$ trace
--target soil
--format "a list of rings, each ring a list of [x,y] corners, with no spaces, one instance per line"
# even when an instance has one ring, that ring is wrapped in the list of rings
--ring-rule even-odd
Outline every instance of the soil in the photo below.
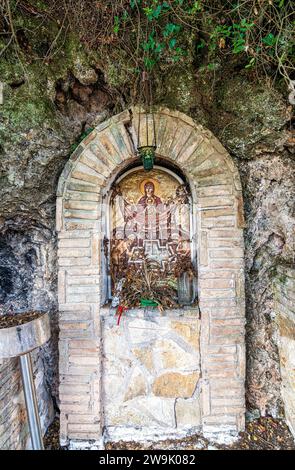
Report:
[[[0,329],[18,326],[36,319],[45,313],[43,312],[38,312],[30,311],[32,312],[28,312],[21,314],[6,314],[0,317]]]
[[[183,439],[175,440],[166,440],[155,442],[142,443],[134,442],[108,442],[106,445],[106,450],[153,450],[157,449],[164,450],[295,450],[295,442],[284,420],[280,419],[266,418],[260,418],[246,424],[246,428],[245,432],[241,432],[237,441],[230,445],[219,444],[212,442],[200,435],[194,435]],[[60,447],[59,442],[59,420],[57,417],[48,429],[45,436],[44,443],[46,450],[67,450],[67,447]]]

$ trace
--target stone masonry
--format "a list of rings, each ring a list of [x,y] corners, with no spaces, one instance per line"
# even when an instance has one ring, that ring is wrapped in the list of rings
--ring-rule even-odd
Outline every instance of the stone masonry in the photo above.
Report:
[[[155,114],[157,134],[157,154],[164,160],[172,162],[182,170],[190,184],[193,200],[193,210],[197,223],[195,238],[198,256],[198,293],[201,316],[200,322],[200,417],[203,432],[236,432],[243,429],[245,406],[244,401],[245,381],[244,296],[243,205],[240,178],[232,159],[212,133],[196,123],[189,117],[181,113],[160,107]],[[60,381],[61,443],[79,445],[91,440],[98,446],[102,445],[102,429],[106,425],[104,415],[109,419],[103,392],[103,373],[105,360],[103,353],[101,303],[102,270],[100,261],[103,237],[107,236],[105,220],[105,197],[117,174],[138,158],[135,154],[138,116],[138,107],[115,116],[94,129],[77,148],[66,165],[60,178],[57,195],[58,269],[59,282],[58,287],[60,322]],[[159,388],[156,381],[149,395],[154,402]],[[151,118],[147,125],[153,125]]]
[[[200,322],[197,309],[170,310],[162,316],[157,309],[134,309],[124,314],[118,327],[114,309],[102,308],[103,366],[103,387],[104,423],[110,440],[126,439],[128,431],[131,438],[137,440],[141,438],[141,432],[137,430],[143,428],[145,437],[149,431],[154,437],[161,428],[161,435],[178,436],[182,433],[199,431],[201,423],[200,408],[200,357],[199,338]]]
[[[279,348],[280,364],[282,381],[281,386],[283,402],[284,402],[286,420],[291,431],[295,437],[295,305],[295,270],[290,268],[281,266],[278,270],[278,275],[275,279],[275,305],[276,319],[279,329]]]

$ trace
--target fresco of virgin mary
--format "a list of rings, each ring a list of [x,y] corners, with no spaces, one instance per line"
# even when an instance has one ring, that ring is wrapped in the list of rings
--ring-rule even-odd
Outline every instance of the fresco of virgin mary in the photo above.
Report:
[[[142,169],[128,174],[118,183],[114,189],[112,225],[112,236],[113,262],[116,272],[120,271],[120,265],[128,263],[142,263],[145,257],[158,262],[163,267],[171,267],[179,255],[187,255],[190,251],[190,214],[188,193],[182,184],[170,174],[160,170],[155,169],[149,172],[149,178]]]

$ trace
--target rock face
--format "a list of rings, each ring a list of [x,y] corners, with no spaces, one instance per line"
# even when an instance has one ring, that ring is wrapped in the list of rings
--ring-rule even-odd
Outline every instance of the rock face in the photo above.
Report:
[[[111,99],[112,93],[103,78],[103,71],[76,61],[58,72],[54,78],[45,76],[41,87],[39,77],[40,71],[31,69],[30,87],[34,90],[29,95],[29,84],[20,82],[17,77],[5,73],[0,78],[4,83],[4,104],[0,106],[0,186],[1,196],[0,219],[0,303],[4,312],[11,309],[17,312],[32,308],[50,311],[54,337],[41,354],[45,376],[43,389],[58,405],[57,380],[57,310],[55,210],[55,195],[58,178],[69,156],[71,147],[84,131],[126,107],[126,94],[116,91],[117,102]],[[171,76],[166,78],[165,96],[158,96],[158,101],[187,113],[211,130],[232,155],[240,171],[245,205],[246,224],[245,237],[247,331],[247,395],[249,408],[263,414],[281,415],[282,409],[279,360],[272,284],[278,264],[291,265],[294,261],[295,185],[294,136],[292,132],[291,112],[282,95],[270,89],[264,81],[258,85],[249,81],[244,75],[216,78],[215,87],[211,80],[196,79],[193,70],[182,72],[183,80],[177,75],[177,85]],[[149,354],[144,354],[143,359],[148,370],[152,370],[153,364]],[[134,355],[144,353],[134,344]],[[142,390],[141,378],[137,378],[137,390]],[[4,375],[8,369],[2,365]]]
[[[245,247],[246,299],[247,329],[247,389],[246,396],[249,410],[264,415],[281,416],[283,412],[280,390],[280,372],[277,339],[276,311],[274,305],[273,283],[278,265],[294,266],[295,230],[295,215],[294,211],[295,191],[294,133],[291,108],[281,94],[269,88],[263,80],[260,84],[250,83],[244,76],[239,77],[233,75],[225,79],[224,75],[217,77],[215,94],[209,94],[200,80],[198,83],[200,91],[195,94],[195,102],[198,106],[192,110],[194,117],[208,127],[219,139],[232,155],[239,170],[242,183],[246,224],[244,232]]]
[[[282,155],[262,155],[259,159],[241,163],[240,168],[244,187],[247,227],[245,231],[246,251],[246,289],[248,325],[247,333],[248,343],[248,371],[247,375],[248,385],[248,401],[251,408],[258,408],[262,414],[280,415],[282,411],[280,396],[280,372],[278,359],[277,338],[277,329],[275,321],[276,311],[274,307],[274,298],[272,286],[273,280],[276,276],[277,267],[282,263],[292,266],[294,253],[294,237],[295,229],[294,211],[295,189],[295,163],[286,153]]]

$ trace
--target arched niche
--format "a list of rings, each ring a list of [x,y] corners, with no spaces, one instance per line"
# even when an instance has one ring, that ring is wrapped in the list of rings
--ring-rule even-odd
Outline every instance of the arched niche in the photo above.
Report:
[[[182,113],[160,107],[155,114],[155,122],[157,133],[157,159],[168,166],[178,168],[189,182],[193,198],[197,258],[199,307],[201,312],[199,345],[200,361],[198,388],[200,393],[201,423],[203,432],[240,431],[244,426],[244,381],[245,377],[244,296],[243,202],[239,174],[230,156],[213,134]],[[113,181],[128,168],[138,161],[135,154],[138,116],[138,108],[132,108],[112,118],[95,128],[77,148],[66,165],[59,181],[57,195],[58,269],[58,297],[60,317],[60,370],[61,442],[81,446],[91,440],[101,445],[107,407],[103,381],[105,356],[103,334],[102,284],[105,273],[102,267],[103,240],[105,235],[106,195]],[[188,405],[185,395],[179,406]]]

